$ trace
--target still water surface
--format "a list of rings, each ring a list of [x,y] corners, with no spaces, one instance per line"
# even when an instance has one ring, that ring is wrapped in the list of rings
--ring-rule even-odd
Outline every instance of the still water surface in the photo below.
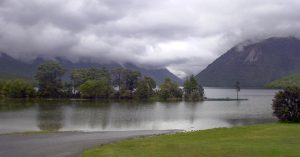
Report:
[[[161,130],[170,129],[193,130],[205,129],[221,127],[229,127],[253,124],[273,122],[277,120],[272,116],[272,109],[271,105],[273,97],[277,91],[275,90],[249,89],[245,89],[240,92],[240,97],[250,99],[247,101],[223,101],[187,102],[118,102],[109,102],[75,101],[42,101],[37,102],[21,101],[0,101],[0,133],[5,133],[29,131],[49,130],[62,131],[110,131],[133,130]],[[205,93],[206,97],[213,98],[227,98],[225,97],[235,98],[236,94],[234,89],[205,88]]]

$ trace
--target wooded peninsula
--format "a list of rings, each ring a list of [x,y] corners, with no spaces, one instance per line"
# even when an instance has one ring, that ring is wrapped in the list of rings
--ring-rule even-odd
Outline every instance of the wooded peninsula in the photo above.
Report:
[[[133,99],[142,100],[175,100],[198,101],[202,101],[204,97],[204,92],[203,87],[199,84],[194,76],[187,77],[182,88],[175,82],[168,78],[158,87],[155,81],[150,77],[146,76],[142,76],[140,72],[122,68],[119,68],[108,70],[104,67],[100,69],[95,68],[73,69],[67,81],[62,79],[66,71],[62,65],[54,61],[49,61],[39,66],[35,75],[35,81],[30,81],[23,79],[1,80],[0,83],[0,98],[79,98],[90,99],[113,100],[129,100]]]

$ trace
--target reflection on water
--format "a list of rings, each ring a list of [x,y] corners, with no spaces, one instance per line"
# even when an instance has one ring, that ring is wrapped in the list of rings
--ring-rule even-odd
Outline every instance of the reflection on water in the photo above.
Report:
[[[190,102],[105,102],[81,101],[37,101],[33,102],[20,100],[16,101],[0,101],[0,133],[27,131],[47,130],[56,131],[95,131],[140,130],[153,130],[176,129],[190,130],[214,128],[219,127],[228,127],[277,121],[272,115],[272,110],[271,105],[275,90],[252,90],[242,90],[240,94],[242,98],[248,98],[249,101],[224,101]],[[206,96],[211,98],[230,97],[234,97],[236,92],[232,89],[218,89],[210,88],[205,90]]]
[[[38,124],[37,124],[39,129],[45,131],[56,131],[60,130],[63,126],[63,113],[62,106],[58,104],[40,104],[36,107],[38,107],[37,112],[37,118]]]

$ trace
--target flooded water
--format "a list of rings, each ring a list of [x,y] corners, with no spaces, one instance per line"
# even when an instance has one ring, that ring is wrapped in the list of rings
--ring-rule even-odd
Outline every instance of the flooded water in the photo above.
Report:
[[[39,101],[35,102],[25,101],[0,101],[0,133],[4,133],[45,130],[58,131],[110,131],[133,130],[163,130],[170,129],[193,130],[205,129],[221,127],[229,127],[253,124],[273,122],[278,120],[272,114],[272,109],[271,105],[273,97],[277,91],[275,90],[249,89],[245,89],[240,92],[240,98],[248,98],[248,101],[216,101],[192,102],[105,102],[83,101]],[[207,98],[232,98],[236,97],[236,93],[234,89],[205,88],[205,94]]]

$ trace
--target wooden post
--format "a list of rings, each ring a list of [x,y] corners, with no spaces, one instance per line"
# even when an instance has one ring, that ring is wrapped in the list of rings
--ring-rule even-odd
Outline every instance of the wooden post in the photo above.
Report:
[[[239,100],[239,96],[238,93],[240,90],[240,83],[237,81],[235,85],[235,86],[237,93],[237,100]]]

